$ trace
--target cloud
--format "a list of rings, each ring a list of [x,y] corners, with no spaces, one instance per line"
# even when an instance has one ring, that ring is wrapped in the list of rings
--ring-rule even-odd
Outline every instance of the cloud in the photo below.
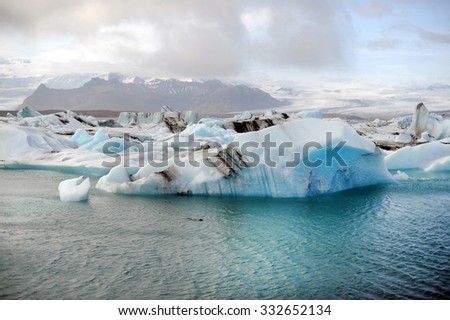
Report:
[[[358,15],[363,16],[367,18],[379,18],[391,14],[393,10],[391,4],[392,6],[392,1],[370,0],[372,1],[364,1],[356,3],[354,7],[355,11]]]
[[[429,31],[421,28],[416,27],[416,31],[422,40],[429,42],[446,44],[450,44],[450,33],[446,34],[442,34],[434,32]]]
[[[1,58],[0,56],[0,65],[8,65],[12,64],[11,60],[9,59]]]
[[[25,64],[29,64],[32,62],[28,59],[9,59],[0,57],[0,65],[8,65]]]
[[[299,69],[308,68],[319,69],[336,67],[346,62],[352,37],[352,25],[345,6],[335,1],[281,0],[277,1],[261,0],[235,0],[221,1],[199,0],[148,1],[132,0],[128,1],[116,0],[105,1],[95,0],[37,0],[33,1],[17,0],[0,5],[0,41],[15,41],[16,45],[9,51],[9,55],[25,54],[37,61],[62,64],[75,63],[81,66],[94,64],[108,66],[115,65],[117,69],[141,70],[141,74],[151,73],[164,76],[181,76],[212,77],[232,75],[245,73],[249,66],[275,68],[284,67]],[[16,41],[19,33],[21,41]],[[98,70],[80,70],[87,72]]]
[[[380,39],[376,39],[371,41],[367,43],[366,47],[371,51],[377,51],[392,50],[397,48],[399,44],[399,42],[400,41],[391,39],[382,38]]]
[[[446,45],[450,44],[450,33],[439,33],[431,31],[413,24],[398,24],[390,28],[391,31],[398,31],[410,33],[417,36],[420,40],[420,42],[425,42],[429,43],[442,44]]]
[[[277,7],[271,7],[271,21],[267,28],[267,42],[252,47],[254,55],[259,55],[265,63],[290,67],[314,68],[331,67],[339,65],[346,62],[346,56],[348,52],[348,48],[351,44],[352,32],[351,20],[343,5],[333,1],[277,1]]]

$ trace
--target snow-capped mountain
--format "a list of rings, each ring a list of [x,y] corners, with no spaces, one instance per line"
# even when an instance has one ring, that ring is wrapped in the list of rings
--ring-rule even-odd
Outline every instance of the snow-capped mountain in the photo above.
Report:
[[[68,78],[63,77],[47,84],[42,84],[21,104],[37,110],[51,110],[60,109],[83,110],[144,111],[148,112],[157,111],[164,105],[170,105],[173,109],[184,110],[193,110],[211,113],[220,113],[255,109],[272,108],[282,106],[283,102],[274,98],[262,90],[243,85],[231,85],[225,84],[218,80],[199,81],[197,80],[185,81],[174,79],[145,79],[134,76],[125,76],[120,74],[111,73],[92,78],[81,86],[75,88],[67,89],[67,83],[77,83],[80,77],[71,82]],[[62,80],[63,85],[58,84],[57,80]]]
[[[87,82],[92,78],[98,76],[97,74],[87,73],[82,73],[78,74],[74,73],[64,74],[56,76],[46,79],[43,83],[48,87],[54,89],[71,89],[75,88],[80,87]]]

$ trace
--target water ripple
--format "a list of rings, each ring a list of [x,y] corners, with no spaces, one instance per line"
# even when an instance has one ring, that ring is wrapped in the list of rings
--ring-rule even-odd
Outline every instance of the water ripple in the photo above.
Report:
[[[389,186],[357,189],[330,195],[301,199],[246,199],[203,197],[140,197],[112,196],[93,190],[89,202],[68,204],[59,201],[56,192],[58,182],[68,177],[57,173],[26,171],[2,172],[0,208],[0,299],[390,299],[450,299],[450,242],[449,179],[411,180]],[[30,181],[35,188],[22,188],[24,181]]]

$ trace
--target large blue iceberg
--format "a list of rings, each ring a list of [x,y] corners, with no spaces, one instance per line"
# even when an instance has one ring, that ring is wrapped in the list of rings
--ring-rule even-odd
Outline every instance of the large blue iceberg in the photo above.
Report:
[[[358,135],[351,127],[340,121],[326,121],[318,119],[298,119],[254,132],[235,134],[232,142],[225,145],[215,143],[195,151],[180,153],[168,159],[166,165],[156,166],[148,165],[134,174],[130,174],[130,170],[120,165],[112,169],[109,174],[99,179],[96,187],[107,192],[130,194],[179,194],[272,197],[302,197],[327,193],[358,187],[391,182],[392,178],[384,163],[384,156],[372,142]],[[205,137],[195,135],[195,130],[191,130],[197,140]],[[199,126],[199,132],[204,134],[204,128]],[[273,146],[268,149],[267,144]]]

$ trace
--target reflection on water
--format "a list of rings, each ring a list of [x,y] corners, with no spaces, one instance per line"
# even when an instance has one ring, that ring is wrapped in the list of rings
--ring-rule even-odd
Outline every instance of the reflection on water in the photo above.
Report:
[[[41,171],[0,170],[0,297],[6,299],[26,298],[32,299],[310,299],[373,298],[377,299],[416,298],[449,298],[450,278],[450,218],[449,201],[450,179],[410,180],[394,185],[359,189],[323,196],[300,199],[271,199],[196,197],[137,197],[110,195],[92,189],[89,202],[67,203],[59,201],[56,185],[68,175]]]

